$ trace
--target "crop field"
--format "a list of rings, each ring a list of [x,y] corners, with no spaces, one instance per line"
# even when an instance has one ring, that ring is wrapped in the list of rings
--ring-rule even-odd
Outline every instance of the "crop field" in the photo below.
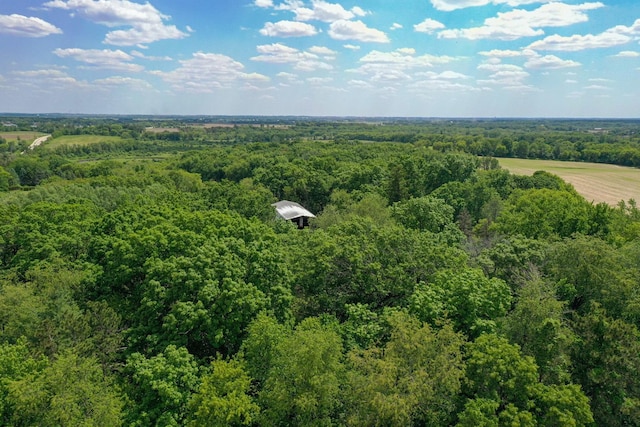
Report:
[[[19,140],[31,142],[37,138],[41,136],[46,135],[44,133],[31,131],[11,131],[7,132],[0,132],[0,137],[8,141],[15,141]]]
[[[640,202],[640,169],[597,163],[569,162],[560,161],[502,158],[498,160],[502,167],[515,174],[530,175],[539,170],[543,170],[556,175],[573,185],[576,190],[587,199],[596,203],[605,202],[611,205],[615,205],[621,200],[635,199]]]
[[[50,148],[54,148],[66,145],[77,146],[83,146],[103,142],[116,142],[121,141],[121,138],[117,136],[86,135],[85,135],[66,135],[50,140],[44,145]]]

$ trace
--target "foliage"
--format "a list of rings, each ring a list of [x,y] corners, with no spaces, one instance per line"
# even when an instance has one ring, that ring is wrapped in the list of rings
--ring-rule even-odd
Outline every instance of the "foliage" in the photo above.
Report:
[[[456,396],[460,391],[461,383],[464,373],[461,348],[464,342],[461,335],[455,333],[449,324],[437,331],[402,312],[397,312],[390,315],[391,337],[383,348],[375,347],[362,351],[354,350],[348,354],[349,377],[345,399],[348,404],[347,417],[347,425],[381,425],[398,426],[421,425],[448,425],[456,407]]]
[[[317,318],[308,318],[298,325],[293,332],[277,344],[273,363],[260,396],[260,401],[263,408],[262,425],[320,426],[330,424],[339,406],[339,393],[343,376],[342,345],[339,335],[329,327],[322,325]]]
[[[183,347],[169,346],[162,352],[155,356],[148,358],[139,353],[132,354],[127,361],[125,371],[129,378],[127,393],[133,404],[127,408],[127,424],[135,426],[161,425],[166,426],[183,426],[188,414],[187,406],[192,395],[200,385],[200,370],[193,356]]]
[[[487,425],[640,425],[640,334],[640,214],[633,199],[614,206],[590,204],[557,176],[541,171],[522,177],[499,168],[498,156],[602,161],[639,166],[640,130],[636,121],[381,119],[375,123],[338,119],[264,118],[29,116],[10,116],[18,132],[53,134],[51,142],[33,150],[7,133],[0,134],[0,425]],[[276,218],[271,204],[282,198],[300,202],[317,216],[304,231]]]
[[[111,380],[105,375],[95,359],[86,359],[71,353],[63,352],[43,369],[32,372],[9,384],[9,395],[6,399],[14,409],[12,421],[15,425],[66,426],[78,425],[97,426],[108,426],[119,425],[122,421],[123,401],[118,389],[113,386]]]
[[[201,426],[208,426],[213,427],[251,425],[256,419],[260,409],[248,394],[250,387],[251,380],[240,361],[216,359],[211,364],[209,373],[202,376],[200,387],[189,403],[190,410],[193,420],[187,424],[194,427]]]
[[[488,279],[480,269],[465,268],[458,270],[444,270],[435,274],[432,282],[417,286],[411,298],[410,310],[420,319],[434,324],[440,319],[446,318],[451,320],[456,330],[464,332],[468,337],[476,337],[484,332],[493,332],[496,328],[496,320],[505,315],[510,307],[511,301],[510,289],[504,281],[496,278]]]

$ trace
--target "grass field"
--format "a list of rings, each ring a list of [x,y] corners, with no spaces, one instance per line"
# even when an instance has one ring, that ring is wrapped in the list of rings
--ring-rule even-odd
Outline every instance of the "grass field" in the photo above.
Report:
[[[515,174],[530,175],[539,170],[543,170],[556,175],[573,185],[575,189],[589,201],[600,202],[605,202],[611,205],[615,205],[621,200],[627,201],[632,198],[640,202],[640,169],[603,164],[559,161],[502,158],[498,161],[502,167]]]
[[[11,131],[9,132],[0,132],[0,137],[8,141],[15,141],[20,140],[24,141],[33,142],[36,138],[46,135],[40,132],[26,131]]]
[[[66,145],[83,146],[101,142],[116,142],[121,141],[121,138],[116,136],[85,135],[66,135],[50,140],[44,145],[50,148],[54,148]]]

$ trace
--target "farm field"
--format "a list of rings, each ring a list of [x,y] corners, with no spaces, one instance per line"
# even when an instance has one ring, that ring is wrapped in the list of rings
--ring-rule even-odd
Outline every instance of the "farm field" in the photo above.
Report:
[[[27,131],[12,131],[8,132],[0,132],[0,137],[8,141],[15,141],[19,140],[31,142],[37,138],[45,135],[46,134],[41,132]]]
[[[499,158],[500,165],[512,173],[526,175],[532,175],[535,171],[542,170],[555,174],[573,185],[576,190],[587,199],[596,203],[605,202],[611,205],[615,205],[622,200],[628,201],[630,199],[640,200],[640,169],[606,164],[544,160],[538,160],[507,158]]]
[[[51,148],[56,148],[62,146],[68,145],[75,146],[84,146],[102,142],[117,142],[121,141],[121,138],[117,136],[86,135],[65,135],[49,140],[45,145],[46,147]]]

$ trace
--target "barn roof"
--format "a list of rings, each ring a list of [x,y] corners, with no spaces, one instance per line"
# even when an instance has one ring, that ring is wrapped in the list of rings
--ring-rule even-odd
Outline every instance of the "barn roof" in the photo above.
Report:
[[[272,204],[275,208],[279,216],[287,220],[295,219],[300,217],[304,217],[315,218],[315,215],[303,207],[298,203],[285,200]]]

